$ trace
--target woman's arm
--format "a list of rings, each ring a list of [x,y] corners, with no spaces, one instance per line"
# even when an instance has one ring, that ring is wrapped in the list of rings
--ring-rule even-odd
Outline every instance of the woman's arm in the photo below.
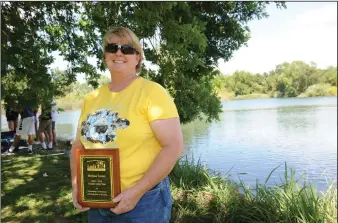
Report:
[[[135,186],[144,194],[152,188],[162,180],[170,173],[180,156],[184,152],[183,145],[183,138],[179,118],[170,118],[172,119],[158,120],[154,121],[150,123],[153,131],[162,148],[160,152],[157,156],[152,165],[149,169],[141,179]]]
[[[157,120],[150,123],[150,125],[157,139],[162,147],[160,152],[149,169],[145,174],[135,186],[128,189],[116,197],[113,201],[119,203],[116,207],[111,209],[111,210],[117,214],[120,214],[129,211],[134,208],[137,203],[142,196],[167,176],[173,168],[180,156],[183,152],[183,138],[179,118],[169,118],[171,119]]]

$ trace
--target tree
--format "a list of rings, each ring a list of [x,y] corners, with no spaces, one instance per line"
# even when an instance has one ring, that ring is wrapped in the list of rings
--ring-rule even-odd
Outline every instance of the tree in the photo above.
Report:
[[[62,95],[62,91],[57,90],[63,84],[75,82],[77,68],[76,63],[81,57],[74,47],[72,47],[71,41],[77,41],[77,36],[73,36],[75,27],[72,14],[77,11],[77,7],[75,3],[59,2],[1,2],[1,78],[1,93],[6,105],[11,104],[15,107],[24,107],[26,106],[35,107],[47,100],[51,100],[52,96]],[[61,73],[66,77],[58,76],[59,80],[64,79],[60,82],[56,81],[53,72],[48,68],[54,59],[51,55],[52,51],[60,50],[67,60],[73,62],[68,72]]]
[[[112,26],[126,26],[133,30],[141,39],[144,49],[146,59],[152,63],[158,65],[159,69],[153,70],[145,67],[140,75],[145,76],[163,85],[175,99],[182,123],[187,123],[205,114],[208,121],[218,119],[218,115],[221,111],[220,101],[212,87],[212,81],[215,75],[213,71],[217,65],[218,59],[222,58],[226,61],[232,57],[232,53],[248,42],[251,33],[246,24],[251,20],[267,17],[266,8],[267,2],[80,2],[14,2],[6,3],[2,2],[2,38],[2,53],[3,57],[2,74],[5,78],[11,71],[14,77],[26,77],[26,88],[34,91],[33,87],[39,82],[39,88],[47,88],[52,81],[48,69],[53,60],[50,53],[57,49],[71,65],[66,73],[71,81],[75,81],[75,74],[84,73],[90,86],[97,87],[99,75],[95,69],[104,70],[102,55],[101,40],[106,30]],[[2,83],[2,92],[5,96],[5,102],[9,102],[8,95],[21,93],[17,87],[18,92],[13,91]],[[98,60],[96,68],[87,62],[87,56],[95,56]],[[278,2],[276,7],[283,8],[286,4]],[[57,94],[61,92],[55,91],[51,94]]]
[[[230,75],[225,75],[219,74],[213,81],[213,85],[217,92],[225,90],[233,93],[237,96],[255,93],[259,93],[268,94],[274,97],[294,97],[304,93],[302,96],[306,95],[309,96],[328,94],[326,95],[336,95],[337,77],[337,67],[331,66],[324,70],[318,69],[316,64],[312,61],[309,65],[302,61],[294,61],[290,63],[285,62],[276,66],[276,68],[268,73],[258,74],[254,74],[244,71],[237,71]]]
[[[322,77],[322,81],[323,83],[327,83],[331,85],[332,86],[337,86],[337,67],[329,66],[331,67],[329,67],[325,70],[323,70]]]
[[[67,75],[67,71],[63,71],[59,69],[54,69],[56,70],[51,70],[51,79],[52,77],[51,85],[49,89],[51,93],[50,93],[53,97],[54,95],[58,96],[64,96],[69,93],[73,91],[72,85],[71,85],[73,82],[68,73]]]
[[[109,78],[106,76],[102,75],[99,79],[98,82],[99,86],[102,86],[108,84],[110,82],[110,78]]]

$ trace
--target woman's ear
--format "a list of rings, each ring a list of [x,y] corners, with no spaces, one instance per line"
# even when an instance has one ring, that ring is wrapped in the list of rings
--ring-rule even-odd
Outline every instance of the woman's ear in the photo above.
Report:
[[[137,56],[136,59],[138,62],[136,66],[136,72],[139,72],[141,68],[142,64],[142,56],[139,54],[135,55]]]

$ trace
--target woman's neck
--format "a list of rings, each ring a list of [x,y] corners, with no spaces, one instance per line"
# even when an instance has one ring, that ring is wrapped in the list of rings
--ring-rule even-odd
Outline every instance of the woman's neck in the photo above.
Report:
[[[108,85],[110,91],[113,92],[117,92],[121,91],[125,88],[137,78],[139,77],[136,74],[136,73],[120,75],[111,73],[111,81]]]

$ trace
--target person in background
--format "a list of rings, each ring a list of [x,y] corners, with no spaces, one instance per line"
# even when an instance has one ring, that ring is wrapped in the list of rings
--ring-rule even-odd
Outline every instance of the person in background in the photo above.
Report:
[[[55,100],[53,100],[52,105],[52,132],[53,142],[53,146],[56,146],[57,144],[57,140],[56,129],[55,127],[58,114],[58,108]]]
[[[37,115],[38,109],[34,109],[33,111],[34,115],[34,121],[35,119],[34,124],[36,134],[34,140],[36,143],[34,144],[39,144],[38,128],[38,119]]]
[[[38,133],[40,141],[40,143],[43,149],[46,149],[51,150],[53,147],[52,138],[53,140],[52,131],[52,123],[51,106],[49,105],[47,106],[43,105],[42,108],[41,113],[39,117],[39,126]],[[46,146],[45,141],[45,135],[46,135],[48,143],[48,147]]]
[[[19,113],[10,107],[8,106],[6,109],[6,116],[8,124],[8,127],[9,131],[16,131],[18,124],[18,119]]]
[[[77,133],[72,145],[70,158],[73,204],[81,211],[88,211],[88,223],[107,222],[124,223],[128,222],[139,223],[169,223],[171,216],[172,201],[168,175],[183,152],[183,139],[178,112],[173,99],[165,89],[160,85],[137,75],[141,68],[143,56],[143,51],[138,37],[128,28],[121,27],[109,30],[103,38],[104,64],[109,69],[111,76],[111,82],[88,94],[84,100],[78,125]],[[80,205],[77,199],[77,180],[75,152],[77,148],[82,149],[96,148],[119,149],[121,193],[112,200],[118,205],[112,209],[102,208],[87,208]]]
[[[15,148],[18,144],[20,142],[21,136],[28,135],[28,153],[31,154],[33,153],[32,147],[34,139],[34,135],[36,134],[34,126],[35,119],[34,118],[34,114],[31,108],[27,107],[23,109],[20,109],[20,117],[21,115],[20,121],[16,130],[16,135],[13,143],[9,149],[8,153],[13,153],[13,152]]]

